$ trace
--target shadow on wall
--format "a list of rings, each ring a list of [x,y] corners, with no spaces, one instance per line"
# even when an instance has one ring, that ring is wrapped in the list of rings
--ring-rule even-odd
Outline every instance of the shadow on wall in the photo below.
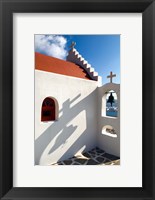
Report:
[[[51,154],[53,152],[63,144],[65,144],[65,143],[69,137],[73,134],[77,127],[77,126],[70,125],[68,128],[66,125],[65,129],[64,127],[61,133],[57,138],[54,145],[52,147],[50,151],[49,150],[49,154]],[[63,140],[62,137],[62,133],[63,135]]]
[[[94,144],[89,144],[88,137],[89,139],[89,134],[87,134],[92,132],[92,122],[97,124],[97,111],[95,116],[94,114],[97,109],[98,108],[93,105],[94,99],[94,98],[98,98],[96,94],[97,90],[95,89],[92,93],[80,101],[76,104],[72,106],[71,104],[75,102],[75,100],[79,98],[81,94],[77,95],[73,100],[68,99],[63,103],[62,108],[58,113],[62,113],[61,117],[59,117],[58,121],[56,121],[41,134],[35,141],[35,164],[37,165],[42,164],[41,161],[42,157],[47,157],[52,154],[52,153],[58,149],[62,152],[59,156],[59,159],[55,161],[57,162],[66,159],[70,156],[74,155],[81,149],[85,146],[89,148],[96,146],[96,139],[92,137],[93,143]],[[75,117],[79,115],[82,111],[85,111],[86,119],[86,130],[81,133],[80,134],[76,140],[72,143],[71,144],[65,152],[64,153],[64,149],[60,150],[66,142],[66,141],[70,140],[70,138],[74,133],[78,126],[68,125]],[[92,106],[92,113],[90,113],[90,106]]]

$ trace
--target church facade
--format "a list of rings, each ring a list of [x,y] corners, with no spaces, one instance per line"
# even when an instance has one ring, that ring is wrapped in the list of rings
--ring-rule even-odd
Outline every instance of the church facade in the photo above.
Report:
[[[50,165],[69,158],[79,153],[88,151],[95,147],[98,147],[113,155],[120,157],[120,85],[112,82],[112,73],[110,82],[102,86],[101,79],[91,66],[85,60],[73,46],[69,52],[66,61],[41,54],[36,52],[35,55],[35,165]],[[113,91],[116,93],[117,97],[118,108],[117,117],[106,116],[106,96],[109,91]]]

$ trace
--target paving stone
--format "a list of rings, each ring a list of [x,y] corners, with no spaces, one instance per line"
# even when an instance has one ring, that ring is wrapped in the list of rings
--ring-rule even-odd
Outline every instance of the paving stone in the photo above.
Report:
[[[83,164],[88,160],[86,159],[81,159],[83,158],[79,159],[80,158],[76,159],[75,160],[75,161],[81,164]]]
[[[96,154],[96,152],[89,151],[91,152],[88,153],[92,156],[95,156]]]
[[[93,149],[88,152],[92,153],[96,153],[96,148]]]
[[[87,165],[97,165],[99,163],[97,162],[92,159],[90,159],[89,161],[88,159]]]
[[[75,162],[71,165],[82,165],[79,163]]]
[[[72,160],[67,160],[63,161],[65,163],[63,164],[70,165],[72,162]]]
[[[56,164],[60,165],[64,165],[64,163],[60,162]]]
[[[91,151],[96,151],[96,148],[92,148],[94,149],[91,149]]]
[[[97,157],[96,160],[100,163],[104,162],[105,158],[101,156]]]
[[[103,150],[97,147],[95,148],[94,148],[90,151],[86,152],[82,154],[78,154],[78,155],[72,157],[72,158],[62,161],[59,162],[52,165],[120,165],[120,161],[118,157],[107,153]],[[86,158],[82,157],[85,156]],[[88,158],[89,160],[85,159]]]
[[[92,156],[97,156],[95,157],[100,156],[103,154],[97,152]]]
[[[111,160],[118,160],[119,158],[119,157],[106,153],[105,152],[104,157],[105,157]]]
[[[91,158],[91,155],[87,152],[86,152],[82,154],[84,155],[84,156],[88,158]]]
[[[106,152],[100,149],[97,149],[96,152],[99,153],[104,153]]]

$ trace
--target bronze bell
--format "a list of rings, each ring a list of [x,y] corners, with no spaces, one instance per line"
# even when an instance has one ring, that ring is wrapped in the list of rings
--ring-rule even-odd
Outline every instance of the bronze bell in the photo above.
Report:
[[[107,103],[110,103],[111,105],[112,108],[112,105],[115,101],[114,100],[114,96],[113,98],[112,92],[111,92],[109,97]]]

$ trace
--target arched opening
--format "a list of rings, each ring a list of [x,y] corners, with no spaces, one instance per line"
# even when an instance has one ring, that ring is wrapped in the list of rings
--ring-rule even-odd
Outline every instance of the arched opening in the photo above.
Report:
[[[102,134],[112,137],[115,137],[116,139],[117,135],[115,130],[112,126],[108,125],[105,125],[107,126],[104,126],[102,130]]]
[[[106,100],[106,116],[115,117],[119,116],[118,115],[118,101],[116,92],[112,90],[111,90],[107,92],[106,93],[106,98],[105,96]]]
[[[48,97],[44,99],[42,104],[41,115],[41,121],[45,122],[49,121],[53,121],[56,120],[56,112],[57,114],[56,108],[56,104],[55,99],[51,98],[52,97]]]

